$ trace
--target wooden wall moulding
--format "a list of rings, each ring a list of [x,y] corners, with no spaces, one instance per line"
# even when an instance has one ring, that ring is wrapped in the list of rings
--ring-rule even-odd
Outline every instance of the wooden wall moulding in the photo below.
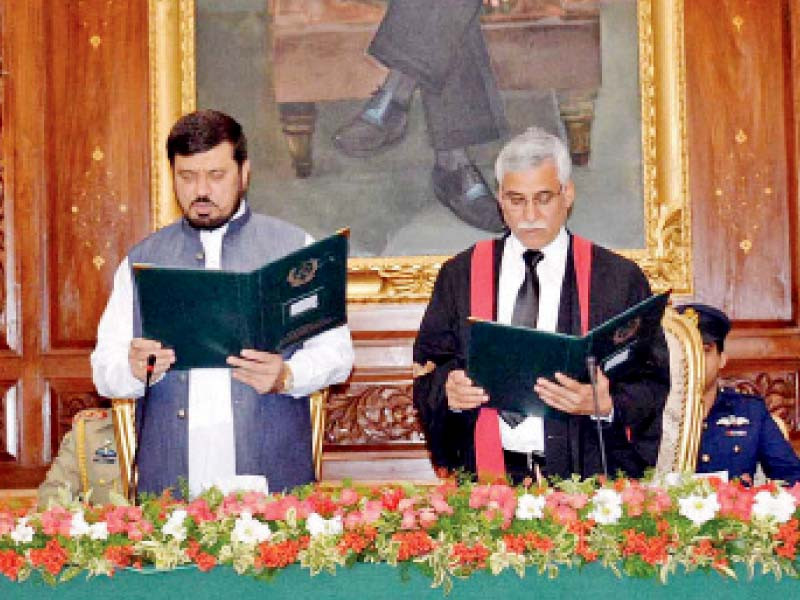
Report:
[[[13,395],[9,398],[8,394],[9,390],[14,387],[15,381],[0,381],[0,463],[8,463],[17,462],[18,448],[9,448],[9,444],[10,440],[8,434],[10,429],[16,437],[18,434],[18,428],[17,423],[9,423],[7,417],[10,413],[8,410],[8,402],[16,399]],[[11,414],[17,414],[15,409]]]

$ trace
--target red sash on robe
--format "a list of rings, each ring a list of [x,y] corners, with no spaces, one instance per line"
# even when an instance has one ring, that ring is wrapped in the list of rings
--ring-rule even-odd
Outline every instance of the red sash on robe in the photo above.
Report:
[[[491,408],[481,408],[476,424],[474,434],[476,462],[476,471],[480,480],[493,480],[505,477],[506,472],[501,441],[498,410]],[[474,248],[471,263],[470,308],[472,317],[487,320],[494,320],[494,304],[496,298],[494,264],[494,240],[484,240],[477,243]],[[589,327],[589,310],[592,244],[589,240],[572,234],[572,248],[577,284],[582,334],[587,334]]]

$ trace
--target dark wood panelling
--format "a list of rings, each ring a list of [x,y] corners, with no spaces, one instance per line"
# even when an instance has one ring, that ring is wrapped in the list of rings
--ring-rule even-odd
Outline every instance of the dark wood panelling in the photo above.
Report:
[[[754,320],[785,324],[794,319],[792,301],[794,280],[792,240],[798,232],[791,215],[796,189],[788,171],[795,168],[794,158],[787,154],[787,140],[795,132],[791,113],[792,83],[785,78],[791,67],[789,32],[786,23],[788,1],[693,0],[685,2],[687,89],[696,299],[725,308],[736,320]]]
[[[89,348],[93,346],[97,322],[103,310],[115,268],[131,244],[149,232],[148,177],[148,118],[147,2],[78,1],[53,3],[46,16],[46,87],[45,108],[47,137],[47,220],[48,242],[44,251],[48,265],[47,296],[50,318],[45,343],[52,348]]]

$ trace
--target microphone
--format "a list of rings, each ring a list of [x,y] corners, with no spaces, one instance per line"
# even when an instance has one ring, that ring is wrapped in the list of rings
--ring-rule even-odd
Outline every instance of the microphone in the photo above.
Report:
[[[597,395],[597,379],[596,372],[597,366],[595,356],[589,355],[586,360],[587,368],[589,372],[590,382],[592,388],[592,392],[594,409],[594,417],[600,450],[601,462],[604,475],[608,480],[608,469],[604,441],[603,428],[600,420],[598,396]]]
[[[140,421],[136,436],[136,444],[133,461],[131,468],[131,484],[129,487],[129,501],[135,506],[138,489],[139,476],[138,469],[138,461],[144,425],[152,378],[156,362],[156,354],[150,354],[147,358],[146,365],[144,393],[141,400]]]

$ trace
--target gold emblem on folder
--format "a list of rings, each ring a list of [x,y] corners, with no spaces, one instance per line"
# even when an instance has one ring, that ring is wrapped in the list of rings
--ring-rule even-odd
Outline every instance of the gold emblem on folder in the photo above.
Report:
[[[641,327],[641,317],[636,317],[615,331],[613,337],[614,344],[619,345],[624,343],[636,335]]]
[[[287,276],[287,282],[293,287],[299,287],[310,282],[315,278],[319,263],[319,259],[315,258],[303,262],[290,270]]]

